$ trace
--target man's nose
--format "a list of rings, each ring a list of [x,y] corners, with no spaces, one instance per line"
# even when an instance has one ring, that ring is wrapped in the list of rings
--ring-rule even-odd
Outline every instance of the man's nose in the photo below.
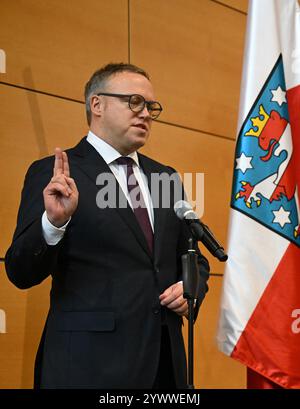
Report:
[[[139,116],[143,118],[151,118],[151,116],[147,106],[147,105],[146,103],[142,111],[139,112]]]

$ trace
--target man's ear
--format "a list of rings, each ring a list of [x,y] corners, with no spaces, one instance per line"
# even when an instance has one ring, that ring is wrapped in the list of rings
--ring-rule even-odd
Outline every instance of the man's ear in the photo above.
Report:
[[[100,117],[102,114],[103,105],[103,101],[102,101],[101,97],[97,96],[98,95],[93,95],[90,99],[90,107],[91,111],[95,116]]]

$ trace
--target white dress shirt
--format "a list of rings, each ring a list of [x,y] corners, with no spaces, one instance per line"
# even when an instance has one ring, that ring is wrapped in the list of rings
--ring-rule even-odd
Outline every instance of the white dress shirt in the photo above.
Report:
[[[120,165],[115,162],[121,155],[116,149],[90,131],[89,132],[87,138],[87,142],[91,144],[102,157],[107,164],[119,183],[123,191],[130,206],[132,207],[131,201],[127,186],[126,165]],[[150,193],[148,186],[147,179],[139,164],[137,152],[127,155],[134,160],[133,171],[141,190],[148,213],[152,230],[154,230],[154,217],[153,206]],[[42,223],[43,235],[48,245],[56,245],[62,238],[65,232],[67,226],[70,220],[63,226],[59,228],[52,225],[48,219],[45,211],[42,217]]]

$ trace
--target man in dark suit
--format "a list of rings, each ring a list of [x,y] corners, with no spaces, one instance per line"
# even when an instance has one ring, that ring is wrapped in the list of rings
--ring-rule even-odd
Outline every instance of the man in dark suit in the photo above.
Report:
[[[154,203],[153,186],[149,183],[153,175],[174,176],[176,171],[136,152],[145,143],[149,135],[152,121],[161,113],[162,107],[155,99],[152,85],[146,72],[130,64],[109,64],[94,73],[85,88],[87,117],[90,128],[88,136],[66,152],[56,149],[55,156],[36,161],[30,167],[26,175],[16,229],[11,246],[6,255],[6,268],[9,279],[19,288],[28,288],[41,282],[51,274],[52,282],[49,312],[37,355],[35,371],[35,387],[47,388],[184,388],[186,384],[186,362],[183,338],[181,333],[182,317],[187,314],[187,304],[184,298],[181,277],[181,255],[187,252],[189,233],[184,223],[173,213],[174,190],[182,188],[178,176],[166,187],[159,183],[155,193],[158,198]],[[199,298],[195,304],[196,314],[207,290],[208,262],[199,252],[200,280]],[[168,208],[161,203],[166,195],[171,199]]]

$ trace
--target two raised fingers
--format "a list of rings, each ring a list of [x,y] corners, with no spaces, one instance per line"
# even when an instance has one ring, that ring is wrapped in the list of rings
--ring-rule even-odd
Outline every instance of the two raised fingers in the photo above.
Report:
[[[73,193],[77,192],[77,188],[74,180],[70,176],[70,171],[68,159],[67,154],[60,148],[55,148],[55,159],[53,172],[53,176],[51,180],[51,190],[60,192],[63,196],[69,197]]]
[[[66,177],[70,177],[70,172],[67,154],[60,148],[56,148],[55,151],[55,159],[53,172],[53,176],[55,177],[61,175],[65,175]]]
[[[74,189],[75,184],[73,179],[69,178],[68,178],[64,175],[63,174],[52,177],[51,182],[51,187],[50,187],[53,192],[57,191],[64,195],[64,196],[69,197],[72,193]]]

